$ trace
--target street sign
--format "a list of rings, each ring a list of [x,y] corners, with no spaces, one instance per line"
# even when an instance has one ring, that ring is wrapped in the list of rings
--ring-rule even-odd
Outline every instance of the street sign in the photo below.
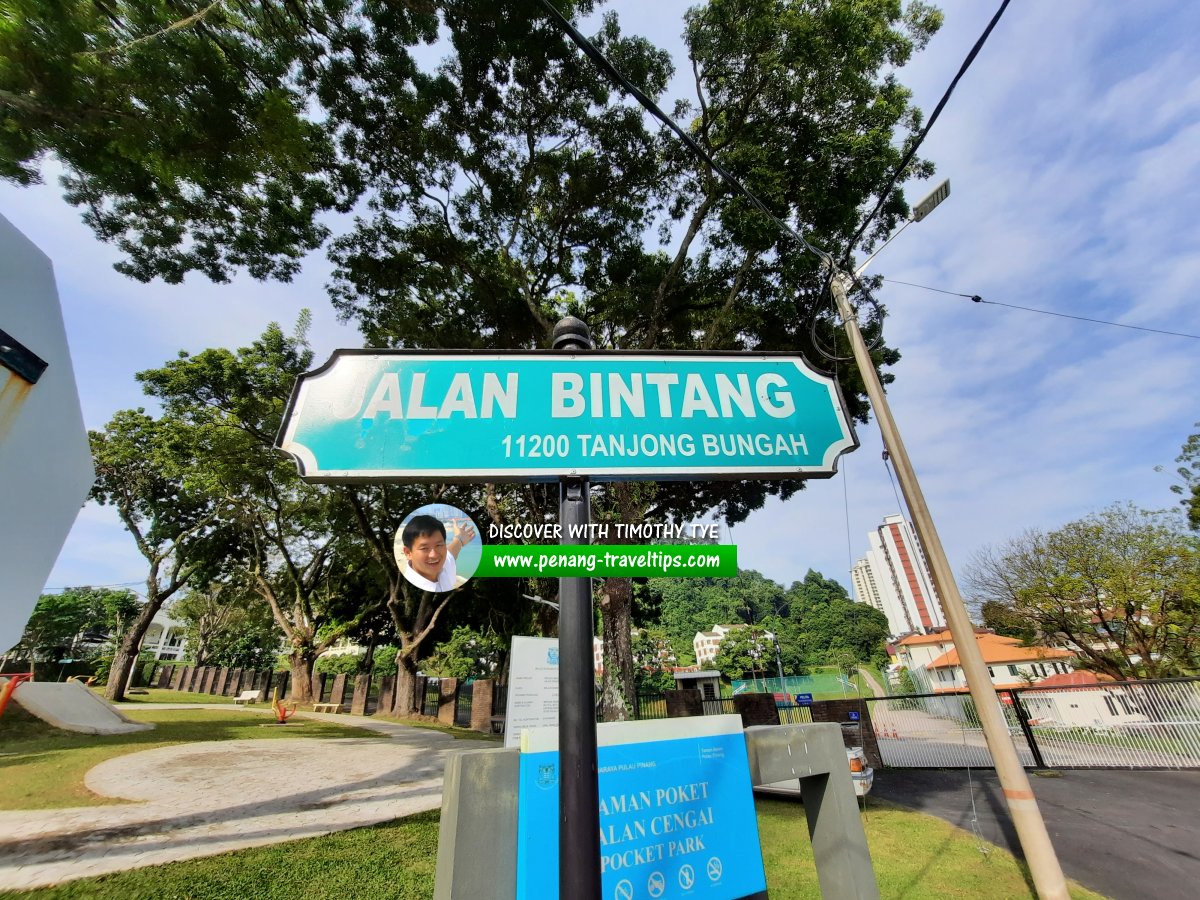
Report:
[[[856,722],[860,721],[860,713],[857,711],[850,711],[846,714],[848,715],[849,721]]]
[[[794,696],[798,706],[811,706],[813,702],[813,695],[810,693],[801,693]]]
[[[835,473],[838,456],[858,446],[836,380],[811,368],[801,356],[778,354],[589,352],[497,353],[339,350],[319,369],[301,377],[290,401],[277,446],[294,456],[304,479],[314,481],[552,481],[571,474],[602,480],[662,480],[827,477]]]

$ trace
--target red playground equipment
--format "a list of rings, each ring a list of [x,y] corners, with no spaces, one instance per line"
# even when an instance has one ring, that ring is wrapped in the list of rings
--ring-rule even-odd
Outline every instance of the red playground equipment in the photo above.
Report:
[[[0,676],[7,680],[0,690],[0,715],[3,715],[11,697],[19,684],[25,681],[31,681],[33,677],[33,673],[13,673]]]

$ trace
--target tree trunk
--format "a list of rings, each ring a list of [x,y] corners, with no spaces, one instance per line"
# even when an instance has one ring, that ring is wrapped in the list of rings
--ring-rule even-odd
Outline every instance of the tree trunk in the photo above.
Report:
[[[131,633],[127,633],[115,652],[110,670],[105,692],[105,697],[112,702],[122,702],[125,698],[125,693],[131,671],[138,657],[137,639],[131,640]]]
[[[420,707],[416,696],[417,678],[417,667],[413,655],[398,654],[397,659],[396,693],[393,707],[399,715],[405,716],[414,715],[420,712]]]
[[[125,698],[125,691],[129,681],[130,672],[137,658],[140,644],[153,619],[171,593],[160,595],[156,593],[154,585],[157,585],[157,572],[153,572],[147,583],[148,591],[148,600],[142,607],[126,632],[122,635],[111,666],[104,696],[111,702],[122,702]]]
[[[603,639],[602,713],[604,721],[623,721],[629,718],[636,700],[632,661],[631,632],[632,580],[628,578],[607,578],[601,600]]]
[[[316,657],[311,648],[296,648],[289,656],[290,680],[291,699],[300,704],[310,704],[314,702],[313,695],[313,673]]]

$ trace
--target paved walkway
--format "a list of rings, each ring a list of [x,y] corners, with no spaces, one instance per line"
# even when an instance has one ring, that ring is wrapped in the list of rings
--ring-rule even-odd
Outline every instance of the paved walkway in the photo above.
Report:
[[[35,811],[0,811],[0,889],[27,888],[322,834],[382,822],[440,806],[444,757],[449,747],[464,745],[444,733],[356,716],[308,714],[312,718],[361,727],[391,738],[277,739],[187,743],[129,754],[102,762],[87,773],[85,783],[93,792],[132,803]],[[180,707],[138,704],[139,709]],[[203,707],[230,711],[228,704]]]

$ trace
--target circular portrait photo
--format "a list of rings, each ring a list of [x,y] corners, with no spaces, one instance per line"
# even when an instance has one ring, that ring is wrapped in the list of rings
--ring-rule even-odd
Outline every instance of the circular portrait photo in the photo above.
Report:
[[[430,504],[416,509],[405,518],[395,538],[395,554],[404,577],[416,587],[433,592],[449,591],[465,583],[476,571],[482,556],[482,541],[474,521],[460,509],[444,504]]]

